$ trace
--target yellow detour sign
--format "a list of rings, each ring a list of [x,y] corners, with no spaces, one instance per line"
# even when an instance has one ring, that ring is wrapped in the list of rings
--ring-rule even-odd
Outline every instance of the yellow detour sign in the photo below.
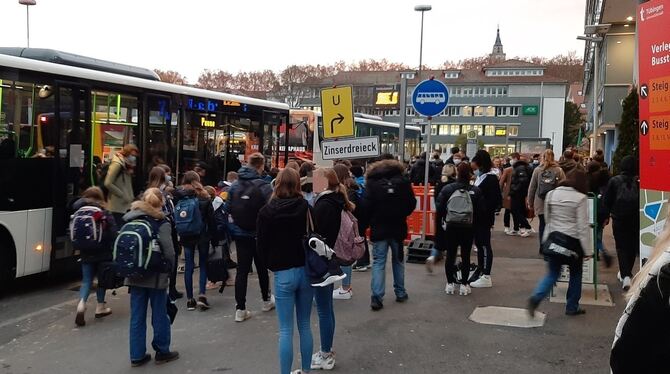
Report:
[[[343,86],[345,87],[330,88],[321,90],[321,104],[323,120],[324,138],[328,138],[347,137],[354,136],[354,116],[353,109],[352,86]]]

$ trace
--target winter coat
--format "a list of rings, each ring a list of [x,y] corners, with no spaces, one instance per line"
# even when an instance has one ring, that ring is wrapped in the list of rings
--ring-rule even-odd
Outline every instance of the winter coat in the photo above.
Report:
[[[510,189],[510,196],[516,200],[518,199],[525,200],[528,193],[530,182],[532,178],[533,170],[531,166],[525,161],[519,160],[514,165],[512,168],[513,170],[510,182],[510,185],[514,183],[514,178],[516,174],[521,172],[525,170],[525,171],[528,176],[528,182],[524,183],[517,192],[513,193]]]
[[[239,169],[238,175],[239,179],[232,184],[228,192],[228,198],[225,204],[224,209],[230,214],[232,207],[236,202],[234,197],[236,192],[240,187],[240,181],[249,181],[257,179],[263,180],[263,183],[259,185],[260,190],[266,202],[269,201],[272,194],[272,187],[268,181],[259,175],[255,169],[248,166],[244,166]],[[229,231],[233,237],[255,237],[257,233],[242,229],[233,222],[231,222],[229,226]]]
[[[124,213],[128,211],[134,199],[134,192],[132,184],[132,176],[129,172],[126,166],[125,159],[117,153],[113,158],[110,165],[104,182],[104,186],[109,192],[107,198],[107,207],[109,211],[116,213]]]
[[[175,252],[172,239],[171,226],[160,209],[156,209],[144,201],[137,201],[132,204],[132,210],[124,215],[123,219],[127,222],[143,217],[160,221],[159,231],[157,237],[164,258],[169,264],[168,269],[172,269],[176,259]],[[169,281],[169,273],[159,273],[139,279],[132,279],[126,278],[124,284],[128,286],[149,288],[156,289],[167,289]]]
[[[593,256],[592,247],[591,228],[588,217],[588,200],[587,196],[571,187],[561,186],[549,192],[546,196],[544,214],[546,223],[543,240],[546,240],[551,232],[558,231],[579,240],[583,249],[585,256]]]
[[[465,183],[457,181],[448,185],[441,190],[438,197],[436,205],[436,220],[435,224],[436,230],[436,247],[441,250],[446,250],[446,241],[450,239],[445,236],[445,232],[442,228],[442,223],[443,219],[447,213],[447,208],[448,202],[454,192],[460,189],[465,189],[469,191],[473,206],[473,226],[468,229],[472,229],[479,224],[479,223],[486,214],[485,207],[485,203],[480,189]]]
[[[402,242],[407,237],[407,218],[414,210],[416,206],[416,200],[409,180],[403,175],[404,167],[400,162],[393,160],[384,160],[372,164],[368,169],[366,176],[366,189],[363,200],[368,213],[371,230],[371,241],[378,241],[390,239]]]
[[[283,199],[275,198],[270,200],[259,212],[257,222],[257,248],[269,269],[274,272],[305,266],[305,255],[303,245],[303,241],[306,236],[308,204],[301,196],[295,198]]]
[[[415,161],[415,162],[412,166],[410,172],[410,179],[412,184],[417,185],[424,184],[425,170],[425,166],[426,164],[424,159],[420,158]],[[434,178],[436,171],[429,162],[429,182]]]
[[[623,204],[617,204],[617,197],[619,188],[624,184],[628,184],[632,183],[636,184],[635,191],[637,195],[634,199],[639,201],[639,187],[636,167],[634,158],[626,157],[620,164],[619,168],[621,173],[610,179],[603,196],[603,202],[606,216],[612,216],[613,220],[618,220],[624,222],[628,222],[634,225],[639,223],[639,209],[626,211]]]
[[[185,188],[181,186],[174,191],[174,201],[175,207],[181,199],[197,196],[199,209],[202,218],[203,228],[201,235],[191,236],[180,236],[179,241],[181,245],[191,247],[195,246],[199,243],[208,242],[215,232],[216,228],[216,225],[214,221],[214,211],[209,197],[198,196],[196,191],[190,188]]]
[[[313,210],[313,216],[315,232],[322,236],[325,242],[329,247],[334,248],[340,228],[341,220],[341,213],[344,208],[345,202],[343,196],[339,193],[328,190],[321,192],[316,198]]]
[[[546,170],[544,166],[540,166],[534,169],[529,187],[527,200],[529,204],[533,203],[533,207],[536,215],[544,215],[544,208],[545,204],[543,199],[538,195],[539,185],[541,174]],[[563,170],[558,166],[553,166],[549,168],[557,175],[558,179],[557,184],[565,180],[565,174]]]
[[[477,178],[475,185],[481,190],[484,200],[484,214],[479,222],[481,222],[480,227],[489,229],[495,225],[495,213],[499,206],[501,206],[502,200],[502,195],[499,184],[498,178],[492,173],[487,173]]]
[[[97,203],[91,200],[83,198],[80,198],[73,204],[72,209],[75,211],[85,206],[91,206],[103,209],[104,216],[102,225],[103,231],[99,249],[88,251],[84,250],[80,251],[80,258],[82,263],[94,263],[112,260],[112,255],[113,245],[118,232],[118,228],[115,220],[112,214]]]
[[[513,167],[509,167],[504,169],[502,174],[499,180],[499,184],[501,189],[503,201],[503,208],[507,209],[511,209],[511,204],[510,189],[512,177],[514,169]]]

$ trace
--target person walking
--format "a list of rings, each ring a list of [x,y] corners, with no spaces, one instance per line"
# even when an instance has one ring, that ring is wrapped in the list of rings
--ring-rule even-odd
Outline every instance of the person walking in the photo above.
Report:
[[[250,318],[252,313],[246,308],[246,300],[248,277],[251,270],[252,262],[255,263],[260,285],[263,304],[262,311],[269,312],[275,308],[274,298],[270,293],[268,272],[265,264],[256,247],[256,236],[258,212],[267,203],[271,196],[272,190],[270,183],[261,177],[264,171],[265,159],[263,155],[257,152],[249,156],[248,165],[241,167],[238,172],[238,179],[230,188],[225,208],[232,218],[232,222],[229,227],[230,232],[236,244],[238,265],[235,282],[235,291],[236,307],[235,322],[242,322]]]
[[[184,279],[187,298],[187,310],[192,311],[199,307],[203,312],[210,308],[206,295],[207,276],[206,267],[209,251],[209,230],[213,230],[213,211],[209,195],[204,189],[201,183],[199,174],[194,171],[188,171],[183,176],[182,183],[174,193],[175,203],[175,219],[177,231],[179,235],[179,242],[183,247],[186,261]],[[193,286],[193,276],[195,268],[195,250],[198,250],[199,278],[199,291],[197,301],[194,297]]]
[[[438,213],[435,216],[435,247],[431,249],[431,254],[426,260],[425,264],[427,272],[432,273],[433,271],[434,264],[442,258],[442,251],[446,250],[446,244],[443,239],[445,238],[444,231],[442,227],[442,218]],[[434,197],[436,205],[439,194],[444,187],[456,181],[456,167],[452,164],[445,164],[442,169],[441,177],[434,189]]]
[[[121,151],[114,155],[108,168],[106,176],[103,183],[104,187],[108,192],[107,197],[107,208],[113,215],[118,227],[123,225],[123,216],[130,208],[131,204],[135,198],[132,181],[132,170],[136,166],[139,150],[135,144],[126,144]]]
[[[105,209],[104,195],[102,190],[98,187],[88,187],[73,205],[74,212],[71,224],[71,235],[73,248],[80,251],[80,255],[82,274],[82,281],[79,293],[80,298],[76,310],[75,324],[80,327],[85,325],[85,319],[86,305],[94,278],[100,271],[101,263],[112,260],[112,245],[118,231],[114,218],[110,212]],[[102,318],[112,313],[111,309],[106,306],[105,298],[106,290],[99,284],[96,290],[97,305],[95,312],[95,318]],[[99,241],[95,240],[95,235],[101,235]],[[95,226],[93,233],[91,223]]]
[[[587,175],[589,188],[589,192],[598,198],[598,209],[597,213],[598,223],[596,229],[596,247],[599,253],[602,257],[605,263],[606,267],[610,267],[612,263],[612,258],[604,246],[603,239],[603,235],[604,227],[609,224],[609,217],[604,209],[603,197],[610,178],[610,174],[605,163],[598,160],[598,154],[596,154],[591,162],[589,162],[587,166]]]
[[[129,286],[130,298],[130,358],[132,367],[144,365],[151,360],[151,355],[146,354],[146,325],[148,304],[151,305],[152,314],[151,321],[153,332],[152,346],[156,352],[155,357],[156,364],[162,364],[179,358],[179,352],[170,350],[171,338],[171,331],[170,320],[167,312],[169,271],[147,275],[139,279],[129,278],[125,279],[125,285]],[[149,188],[144,193],[141,200],[134,202],[131,206],[131,211],[125,214],[123,219],[128,222],[140,219],[152,222],[159,227],[157,239],[163,258],[168,264],[167,269],[171,268],[176,259],[171,236],[171,228],[162,211],[163,197],[161,191],[156,188]]]
[[[525,158],[522,156],[514,163],[510,186],[511,210],[514,217],[514,230],[509,234],[516,233],[522,237],[526,237],[530,236],[531,227],[527,219],[527,209],[526,200],[533,171],[532,167],[528,164]]]
[[[613,225],[613,230],[619,266],[619,272],[618,277],[622,284],[622,288],[626,291],[630,290],[632,273],[636,258],[639,254],[639,231],[640,215],[639,194],[638,163],[634,156],[625,156],[619,166],[620,174],[609,180],[603,199],[605,211],[605,217],[611,217]]]
[[[451,295],[455,293],[457,271],[455,263],[458,250],[460,246],[461,260],[461,285],[458,293],[464,297],[472,293],[469,284],[470,257],[474,236],[474,228],[484,216],[484,204],[481,191],[476,187],[470,185],[472,174],[471,166],[465,162],[457,166],[458,176],[456,181],[448,185],[441,190],[438,197],[436,207],[437,215],[441,217],[439,222],[441,227],[444,222],[444,230],[440,235],[444,236],[443,240],[447,254],[447,258],[445,262],[445,272],[447,280],[445,292]]]
[[[502,192],[502,205],[505,210],[503,218],[504,226],[504,231],[506,235],[514,236],[518,234],[518,230],[519,224],[514,215],[512,215],[512,200],[510,194],[510,190],[514,169],[513,165],[520,159],[520,154],[515,152],[510,155],[510,164],[511,166],[504,168],[499,181],[500,188]],[[512,220],[513,222],[513,226],[511,226]]]
[[[383,308],[383,299],[385,292],[385,270],[389,248],[391,249],[391,253],[394,284],[394,290],[397,302],[404,302],[408,300],[408,296],[404,283],[404,253],[403,242],[407,235],[407,218],[414,210],[416,206],[416,200],[409,180],[405,177],[403,164],[395,160],[384,159],[371,165],[367,171],[366,184],[366,191],[364,197],[364,203],[370,219],[371,237],[373,244],[373,269],[371,283],[371,308],[376,311]]]
[[[343,164],[338,164],[333,166],[333,171],[334,171],[340,184],[339,189],[343,189],[345,191],[339,191],[344,193],[351,204],[354,208],[351,211],[358,222],[363,221],[364,210],[359,207],[360,203],[359,198],[357,193],[358,187],[356,183],[353,179],[347,166]],[[347,275],[342,281],[342,285],[333,291],[332,296],[334,299],[347,300],[351,299],[353,295],[353,291],[351,286],[352,282],[352,265],[342,265],[341,269]],[[315,213],[317,210],[315,205],[315,207]],[[332,247],[330,248],[334,248],[334,242]],[[341,214],[341,210],[338,214]]]
[[[478,187],[481,191],[485,202],[485,210],[480,223],[475,228],[475,243],[477,247],[478,261],[478,265],[481,275],[477,280],[470,284],[472,288],[488,288],[492,287],[492,282],[491,275],[493,259],[493,251],[491,245],[491,231],[495,222],[495,212],[497,207],[501,205],[502,196],[498,179],[493,171],[491,173],[492,163],[489,153],[484,150],[479,150],[473,158],[471,162],[471,166],[474,170],[476,178],[474,185]]]
[[[545,203],[544,201],[547,193],[556,188],[565,178],[565,174],[563,170],[556,161],[553,150],[548,149],[543,152],[541,165],[534,169],[528,191],[528,195],[526,204],[528,209],[532,209],[539,219],[539,241],[541,246],[543,241],[545,228],[546,225],[544,211]]]
[[[544,212],[546,221],[546,226],[543,241],[553,240],[554,235],[561,234],[567,237],[566,242],[581,248],[567,248],[581,255],[568,263],[570,276],[569,281],[565,314],[571,316],[581,315],[586,312],[578,306],[582,290],[582,274],[583,262],[591,258],[591,230],[588,219],[588,199],[586,195],[588,191],[585,172],[575,169],[570,172],[557,188],[551,191],[546,195]],[[547,274],[538,284],[528,302],[528,312],[532,318],[540,303],[549,293],[560,276],[561,268],[564,262],[554,257],[547,256]]]
[[[291,168],[285,168],[277,175],[274,191],[270,200],[258,213],[257,248],[268,269],[274,273],[275,302],[279,324],[279,350],[280,372],[284,374],[290,373],[293,359],[294,314],[296,319],[300,340],[301,366],[303,372],[309,372],[312,364],[313,340],[310,321],[314,290],[305,271],[305,253],[303,247],[303,242],[307,232],[309,205],[302,195],[298,172]]]

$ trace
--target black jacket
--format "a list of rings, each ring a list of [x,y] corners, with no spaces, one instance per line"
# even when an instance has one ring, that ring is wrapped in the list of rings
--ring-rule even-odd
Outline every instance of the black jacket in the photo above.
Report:
[[[510,196],[514,199],[525,199],[527,197],[529,188],[533,173],[533,168],[526,161],[518,160],[513,167],[513,171],[512,175],[511,186],[517,187],[515,191],[510,190]],[[527,181],[523,182],[517,180],[516,176],[525,170],[527,177]]]
[[[80,258],[82,263],[93,263],[112,260],[113,245],[119,229],[113,216],[110,212],[106,210],[96,203],[87,199],[80,198],[73,204],[72,209],[75,211],[85,206],[92,206],[103,209],[104,214],[103,231],[100,250],[84,251],[80,251]]]
[[[458,181],[448,185],[442,189],[438,197],[436,207],[436,216],[441,227],[442,218],[447,214],[447,206],[449,199],[456,190],[465,189],[471,192],[471,198],[473,205],[473,226],[476,226],[486,214],[485,205],[481,190],[477,187]]]
[[[303,197],[285,199],[271,199],[259,212],[257,220],[257,247],[260,254],[266,262],[268,269],[274,272],[299,267],[305,266],[305,257],[303,243],[306,234],[308,203]]]
[[[329,247],[334,248],[339,232],[341,221],[341,213],[345,203],[342,194],[330,191],[325,191],[317,196],[313,209],[313,216],[315,228],[315,232],[322,236]]]
[[[370,219],[371,235],[371,240],[376,241],[388,239],[403,241],[407,235],[407,218],[414,210],[416,206],[416,200],[409,180],[403,175],[404,167],[400,162],[393,160],[385,160],[374,163],[370,166],[366,176],[366,188],[364,196],[364,203]]]
[[[623,206],[626,204],[619,204],[617,200],[619,188],[624,184],[630,185],[631,183],[636,185],[632,189],[638,195],[633,197],[634,200],[639,200],[639,186],[637,174],[637,161],[631,156],[626,156],[621,162],[619,168],[621,173],[609,180],[603,198],[603,203],[606,215],[611,215],[613,219],[628,222],[634,225],[639,223],[639,206],[634,209]]]
[[[203,243],[212,237],[216,228],[213,209],[210,199],[198,196],[199,209],[202,217],[203,224],[205,225],[202,235],[198,236],[184,237],[179,238],[181,244],[187,246],[193,246],[199,243]],[[186,197],[196,196],[196,191],[192,189],[186,189],[180,186],[175,191],[173,195],[175,205],[182,199]]]
[[[479,186],[478,186],[482,193],[485,207],[484,211],[484,215],[481,220],[481,227],[491,228],[495,222],[495,211],[502,203],[502,195],[497,177],[491,174],[486,174],[486,176]]]
[[[411,183],[416,185],[423,184],[425,175],[425,166],[426,164],[424,159],[420,158],[415,161],[411,168],[410,173],[410,177]],[[435,174],[435,170],[432,164],[429,163],[429,181],[433,180]]]

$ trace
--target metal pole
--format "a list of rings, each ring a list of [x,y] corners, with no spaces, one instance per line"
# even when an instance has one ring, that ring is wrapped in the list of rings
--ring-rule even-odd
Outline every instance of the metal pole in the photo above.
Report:
[[[419,81],[421,81],[422,61],[422,55],[423,35],[424,15],[424,11],[421,11],[421,27],[420,46],[420,57],[419,70],[418,68],[419,74]]]
[[[29,5],[26,5],[27,23],[27,48],[30,48],[30,43],[29,26]]]
[[[431,142],[432,122],[432,117],[428,117],[427,119],[425,155],[425,162],[424,183],[423,200],[422,223],[422,241],[425,241],[426,237],[426,232],[428,227],[427,218],[428,205],[430,201],[428,196],[429,186],[429,176],[430,160],[429,158]]]
[[[590,154],[595,154],[596,144],[595,146],[597,136],[598,118],[597,110],[598,108],[598,87],[599,49],[597,42],[594,41],[594,64],[593,72],[594,70],[593,89],[593,128],[592,130],[593,138],[590,145]]]
[[[399,150],[398,154],[400,162],[404,163],[405,157],[405,134],[406,112],[407,105],[406,101],[407,95],[407,79],[405,73],[401,73],[400,99],[399,101],[400,111],[399,136],[398,140],[399,142]]]

